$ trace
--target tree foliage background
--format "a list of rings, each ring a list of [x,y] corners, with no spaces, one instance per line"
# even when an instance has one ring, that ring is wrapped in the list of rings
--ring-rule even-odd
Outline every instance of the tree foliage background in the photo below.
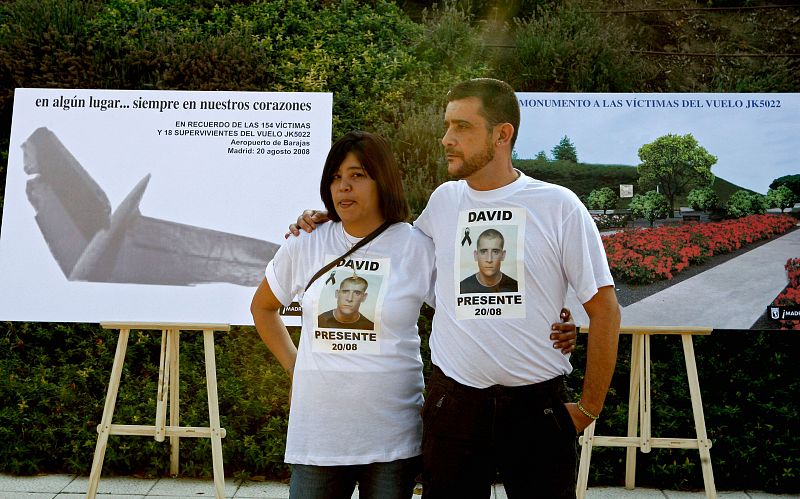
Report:
[[[668,134],[658,138],[652,142],[641,146],[638,152],[641,162],[638,167],[639,177],[639,185],[644,189],[652,188],[657,186],[667,199],[671,209],[675,209],[675,199],[677,195],[687,193],[694,187],[710,187],[715,179],[711,169],[718,159],[711,154],[690,134],[682,135]]]
[[[565,135],[556,146],[553,147],[552,152],[554,160],[569,161],[576,163],[578,162],[577,150],[575,146],[567,136]]]
[[[414,213],[418,213],[446,173],[439,143],[444,92],[456,81],[483,75],[503,79],[520,91],[693,92],[798,91],[800,72],[798,58],[763,54],[800,53],[798,13],[796,7],[698,12],[680,7],[746,6],[744,0],[701,2],[671,0],[658,3],[663,10],[638,13],[609,13],[651,4],[642,0],[618,2],[555,0],[457,0],[432,8],[426,2],[375,0],[194,0],[11,0],[0,2],[0,193],[4,189],[14,91],[15,87],[275,91],[328,91],[334,94],[334,137],[356,127],[383,133],[394,146]],[[116,335],[91,324],[7,323],[0,323],[0,439],[0,472],[26,473],[59,472],[89,474]],[[227,474],[244,478],[256,476],[286,477],[282,456],[286,425],[288,381],[251,328],[234,328],[231,334],[216,336],[222,418],[228,435],[223,444]],[[739,435],[710,409],[708,427],[718,429],[713,455],[717,485],[788,491],[800,489],[796,434],[783,433],[781,423],[798,420],[797,408],[789,405],[798,388],[786,377],[770,384],[788,395],[769,400],[770,407],[762,409],[758,395],[746,401],[748,426],[760,425],[758,434]],[[116,413],[118,423],[149,424],[155,411],[158,336],[142,332],[131,341]],[[168,446],[143,438],[111,437],[104,473],[158,475],[166,472]],[[639,459],[638,483],[672,487],[697,487],[701,482],[694,453],[661,450]],[[201,344],[186,336],[181,355],[182,425],[207,425]],[[184,439],[181,445],[182,472],[194,476],[211,476],[208,440]],[[592,483],[617,483],[622,454],[609,450],[593,458]],[[609,395],[607,423],[619,434],[625,433],[624,382]],[[766,346],[748,352],[748,364],[770,367],[771,377],[789,368],[786,359],[773,359],[775,349]],[[557,179],[566,161],[520,160],[517,165],[529,174]],[[618,183],[579,166],[573,177],[578,194]],[[430,309],[419,317],[423,337],[430,333]],[[765,386],[757,372],[738,386]],[[684,395],[666,383],[660,393],[682,400]],[[712,396],[710,404],[724,408],[726,417],[734,409]],[[739,51],[754,53],[760,57],[724,56]],[[722,56],[686,56],[681,53],[718,53]],[[664,365],[682,365],[678,353]],[[751,470],[741,466],[752,461],[765,464]]]

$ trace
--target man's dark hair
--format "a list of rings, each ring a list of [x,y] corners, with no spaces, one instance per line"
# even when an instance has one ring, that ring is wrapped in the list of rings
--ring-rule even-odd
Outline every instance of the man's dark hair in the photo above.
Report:
[[[371,179],[375,181],[378,188],[379,202],[382,215],[385,220],[391,223],[405,221],[409,216],[409,209],[403,188],[400,171],[387,141],[379,135],[362,131],[350,131],[332,145],[326,159],[320,183],[320,194],[330,219],[336,222],[341,220],[336,212],[330,188],[335,174],[347,155],[352,152],[357,158]]]
[[[499,124],[509,123],[515,128],[511,141],[511,147],[513,148],[517,139],[520,122],[520,110],[518,100],[512,87],[508,84],[500,80],[488,78],[477,78],[456,84],[447,94],[447,102],[474,97],[480,98],[481,104],[480,114],[486,119],[489,129]]]

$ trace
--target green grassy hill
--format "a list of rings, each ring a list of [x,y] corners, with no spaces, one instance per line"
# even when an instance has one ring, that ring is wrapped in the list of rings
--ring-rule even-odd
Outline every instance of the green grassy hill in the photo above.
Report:
[[[620,184],[630,184],[634,186],[634,193],[643,193],[638,185],[638,173],[635,166],[574,163],[567,161],[546,161],[531,159],[514,160],[514,166],[534,178],[560,185],[570,189],[583,199],[593,190],[608,186],[618,192]],[[713,187],[722,202],[726,201],[734,192],[743,188],[729,182],[719,177],[715,177]],[[688,206],[685,195],[676,197],[676,206]],[[621,199],[618,208],[627,208],[627,199]]]

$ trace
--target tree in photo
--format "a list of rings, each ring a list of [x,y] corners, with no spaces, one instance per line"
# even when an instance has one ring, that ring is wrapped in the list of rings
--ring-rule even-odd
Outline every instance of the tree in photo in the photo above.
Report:
[[[766,201],[769,208],[780,208],[782,211],[788,208],[792,208],[799,198],[786,184],[768,190]]]
[[[717,157],[711,154],[697,142],[691,134],[682,135],[667,134],[658,138],[654,141],[641,147],[638,152],[641,162],[637,168],[639,175],[639,185],[644,189],[658,188],[667,198],[670,208],[674,209],[676,196],[686,193],[692,188],[711,186],[715,178],[710,169],[717,161]]]
[[[702,187],[690,191],[687,197],[687,202],[692,209],[702,211],[710,211],[719,206],[719,198],[712,187]]]
[[[602,188],[591,191],[587,199],[587,205],[589,209],[602,209],[604,214],[606,214],[607,210],[615,208],[619,197],[616,191],[609,187],[604,187]]]
[[[774,179],[769,186],[770,189],[776,189],[782,185],[788,187],[800,200],[800,174],[794,174],[790,175],[787,175]]]
[[[629,207],[634,218],[643,218],[647,220],[652,228],[655,220],[669,216],[671,209],[668,201],[664,195],[656,191],[652,190],[642,195],[634,195],[631,199]]]
[[[552,152],[553,158],[556,160],[570,161],[574,163],[578,163],[577,152],[576,148],[569,138],[565,135],[557,145],[553,147]]]

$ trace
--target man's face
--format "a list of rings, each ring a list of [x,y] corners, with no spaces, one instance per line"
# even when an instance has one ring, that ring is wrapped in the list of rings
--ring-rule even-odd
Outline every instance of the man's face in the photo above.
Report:
[[[445,128],[445,133],[441,141],[444,146],[450,175],[460,179],[469,177],[483,168],[494,158],[494,140],[493,131],[487,129],[487,121],[480,113],[482,104],[479,98],[474,97],[451,101],[446,107],[444,124]]]
[[[348,318],[358,316],[360,306],[366,299],[367,295],[365,286],[359,282],[345,281],[336,292],[337,306],[339,313],[343,318]]]
[[[481,275],[488,279],[493,279],[497,277],[501,270],[501,264],[505,257],[506,252],[502,247],[500,238],[480,238],[477,244],[477,250],[473,251],[475,260],[478,264],[478,268]]]

